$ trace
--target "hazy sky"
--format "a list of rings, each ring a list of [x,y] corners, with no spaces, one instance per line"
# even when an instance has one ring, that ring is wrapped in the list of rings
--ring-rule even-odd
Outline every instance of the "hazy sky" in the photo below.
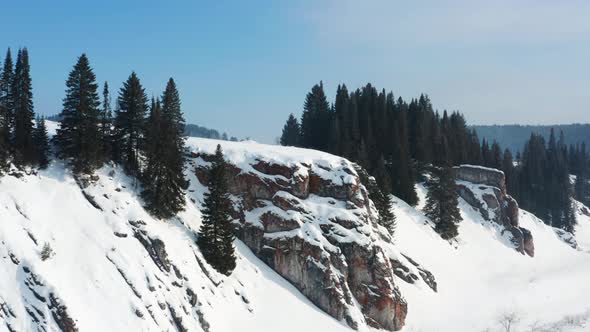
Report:
[[[67,75],[79,55],[86,51],[100,83],[107,80],[114,95],[133,69],[138,73],[150,96],[160,94],[168,77],[174,77],[179,87],[187,122],[208,126],[233,135],[269,142],[280,135],[280,128],[290,112],[300,115],[305,94],[316,82],[323,80],[331,100],[338,83],[346,83],[349,88],[356,88],[369,82],[405,98],[428,93],[437,109],[461,110],[472,124],[514,123],[545,124],[589,122],[588,99],[590,87],[590,0],[550,0],[364,1],[341,0],[245,1],[113,1],[46,1],[6,1],[0,10],[0,48],[29,47],[36,111],[45,115],[60,112]]]

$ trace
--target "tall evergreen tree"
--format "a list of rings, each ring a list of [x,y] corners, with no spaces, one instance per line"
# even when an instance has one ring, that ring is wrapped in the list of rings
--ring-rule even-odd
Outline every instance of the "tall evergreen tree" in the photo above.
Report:
[[[301,139],[301,130],[298,121],[292,113],[289,117],[283,128],[282,135],[280,139],[280,144],[284,146],[299,146]]]
[[[442,238],[448,240],[457,236],[458,232],[457,223],[462,220],[458,206],[458,195],[454,176],[451,168],[447,167],[436,169],[434,175],[429,182],[429,188],[426,199],[426,204],[424,209],[425,215],[431,219],[435,224],[435,230],[440,234]]]
[[[145,121],[145,117],[148,109],[147,102],[147,96],[135,72],[132,72],[120,91],[118,99],[118,108],[116,112],[114,122],[115,126],[117,150],[121,154],[117,157],[121,158],[116,161],[121,163],[128,174],[133,176],[138,177],[141,169],[140,160],[140,145],[144,137]]]
[[[513,195],[518,195],[518,186],[517,175],[513,159],[512,154],[509,149],[505,148],[502,160],[502,166],[501,170],[504,172],[507,191]]]
[[[157,141],[154,147],[150,144],[146,146],[146,169],[142,177],[144,190],[142,196],[146,203],[146,209],[155,216],[161,218],[169,218],[183,210],[185,205],[184,192],[188,185],[188,181],[184,178],[184,139],[183,135],[185,123],[181,109],[180,98],[174,81],[171,77],[167,84],[166,89],[162,96],[161,111],[157,102],[150,114],[148,127],[152,130],[160,129],[158,133],[150,132],[148,139]]]
[[[575,198],[582,203],[586,205],[590,202],[590,186],[588,178],[585,172],[577,175],[576,180],[574,186]]]
[[[34,118],[32,84],[30,72],[28,49],[19,49],[15,69],[15,73],[12,86],[12,97],[14,105],[14,130],[12,143],[15,151],[15,156],[14,161],[18,166],[35,165],[36,151],[33,141]]]
[[[44,169],[48,167],[49,163],[49,156],[50,150],[49,139],[45,121],[45,117],[37,117],[36,122],[36,126],[34,132],[33,141],[35,148],[36,155],[35,158],[37,162],[40,169]]]
[[[61,113],[62,120],[56,134],[56,142],[59,148],[59,156],[68,160],[73,167],[75,173],[91,173],[97,168],[101,166],[104,159],[101,149],[99,119],[100,114],[99,105],[100,105],[95,74],[90,66],[87,56],[83,53],[78,59],[66,82],[66,96],[63,102],[63,109]]]
[[[102,149],[102,153],[105,159],[109,159],[113,157],[113,145],[114,141],[113,130],[113,121],[111,107],[111,100],[109,88],[108,84],[105,80],[103,87],[103,95],[102,108],[100,112],[100,132]]]
[[[229,197],[227,179],[227,168],[222,151],[221,146],[218,144],[212,163],[212,167],[208,184],[209,192],[205,194],[203,210],[202,209],[203,220],[202,225],[199,231],[197,243],[206,260],[218,271],[223,274],[228,275],[235,269],[236,261],[233,244],[234,236],[234,229],[230,213],[232,208],[232,204]]]
[[[407,118],[407,104],[399,97],[395,105],[392,105],[393,109],[393,114],[392,152],[392,156],[390,174],[390,178],[392,182],[392,193],[410,205],[415,206],[418,202],[418,197],[415,188],[415,183],[414,164],[410,155],[408,139]]]
[[[324,151],[328,151],[329,147],[331,115],[329,104],[325,95],[322,82],[319,83],[321,84],[313,86],[311,92],[308,93],[305,100],[301,123],[301,128],[302,146],[308,148],[316,149]]]
[[[1,176],[8,170],[9,162],[9,146],[8,142],[6,142],[4,137],[0,135],[0,176]]]
[[[502,158],[502,151],[500,146],[495,140],[492,144],[490,154],[489,168],[490,167],[501,170],[503,165]]]
[[[0,125],[1,127],[0,131],[3,136],[3,140],[7,145],[11,138],[11,130],[13,125],[14,103],[12,93],[12,89],[14,77],[14,68],[12,60],[10,48],[7,51],[2,71],[0,75]]]
[[[385,227],[389,231],[391,235],[394,235],[396,227],[396,218],[392,210],[392,205],[390,200],[389,195],[382,191],[378,188],[375,190],[369,192],[369,198],[374,202],[375,206],[379,213],[379,224]]]

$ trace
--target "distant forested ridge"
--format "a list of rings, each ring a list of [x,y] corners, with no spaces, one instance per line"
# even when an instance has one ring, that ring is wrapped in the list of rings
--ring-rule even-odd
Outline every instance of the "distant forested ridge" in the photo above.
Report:
[[[194,124],[186,124],[184,134],[189,137],[195,137],[215,139],[225,140],[238,141],[238,138],[233,136],[229,137],[227,133],[220,134],[219,130],[212,129]],[[62,117],[58,114],[55,115],[52,115],[47,117],[46,119],[52,121],[60,122]]]
[[[216,139],[229,140],[234,141],[238,141],[237,137],[231,136],[233,137],[228,137],[227,133],[220,134],[218,130],[208,128],[193,124],[186,124],[185,129],[185,136],[194,137],[198,137]]]
[[[584,142],[586,145],[590,144],[590,124],[568,124],[566,125],[475,125],[470,127],[475,129],[479,138],[484,139],[490,142],[494,141],[498,142],[501,146],[509,149],[514,153],[522,150],[526,141],[529,139],[533,132],[542,136],[548,141],[552,127],[557,132],[563,131],[566,145],[570,145]]]

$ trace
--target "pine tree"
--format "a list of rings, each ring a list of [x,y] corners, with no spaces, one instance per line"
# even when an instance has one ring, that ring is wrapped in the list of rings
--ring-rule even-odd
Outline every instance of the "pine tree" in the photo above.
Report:
[[[298,121],[292,113],[289,117],[283,128],[282,135],[280,139],[280,144],[284,146],[299,146],[301,139],[301,130]]]
[[[10,153],[9,152],[9,143],[6,139],[6,135],[4,133],[4,129],[1,125],[0,128],[0,176],[1,176],[8,170]]]
[[[385,192],[389,192],[391,189],[391,181],[390,176],[388,170],[389,166],[386,161],[383,155],[381,155],[377,162],[375,169],[372,174],[375,176],[379,189]]]
[[[146,208],[150,213],[159,218],[169,218],[183,210],[185,205],[184,192],[188,185],[188,181],[184,178],[184,139],[183,134],[185,125],[181,108],[179,95],[172,77],[168,82],[166,89],[162,96],[161,110],[157,101],[150,113],[148,127],[151,132],[147,136],[149,143],[144,147],[147,167],[142,177],[144,190],[141,195],[146,203]]]
[[[26,48],[19,49],[15,69],[15,73],[12,86],[12,95],[14,106],[14,131],[12,143],[15,151],[14,162],[19,166],[35,165],[36,150],[33,144],[34,114],[33,105],[32,82],[31,82],[28,52]]]
[[[153,182],[151,181],[150,176],[156,176],[163,167],[164,160],[161,157],[165,145],[161,138],[162,116],[161,104],[160,99],[156,99],[152,97],[150,110],[146,121],[145,140],[142,151],[146,161],[146,168],[142,176],[142,180],[144,183],[144,187],[147,191],[148,187],[154,194],[158,189],[152,186]]]
[[[385,227],[390,233],[393,237],[396,227],[396,218],[392,210],[392,205],[389,196],[379,189],[376,190],[370,193],[369,197],[375,205],[375,206],[379,213],[379,224]]]
[[[96,79],[86,55],[82,53],[66,81],[66,96],[63,102],[63,109],[60,115],[62,119],[56,135],[56,142],[59,148],[59,156],[69,161],[75,173],[91,173],[102,165],[104,159],[100,143],[99,108],[100,104],[97,89]]]
[[[202,225],[199,231],[197,243],[206,260],[218,271],[223,274],[228,275],[235,269],[236,263],[233,244],[234,236],[234,230],[230,214],[232,207],[228,192],[227,176],[227,168],[222,151],[221,146],[218,144],[212,163],[212,167],[208,184],[209,192],[205,194],[203,210],[202,209],[203,220]]]
[[[36,126],[34,132],[33,140],[35,148],[36,154],[35,158],[37,162],[40,169],[44,169],[48,167],[49,163],[49,155],[50,151],[49,140],[48,134],[44,117],[37,117],[36,122]]]
[[[490,156],[491,158],[489,167],[491,167],[497,169],[502,169],[502,153],[500,145],[495,141],[494,141],[491,147]]]
[[[136,73],[132,72],[120,91],[118,99],[118,108],[116,112],[114,121],[115,127],[117,149],[120,153],[118,162],[122,164],[126,172],[130,175],[138,177],[141,170],[140,157],[140,145],[144,137],[145,121],[145,117],[148,109],[147,102],[147,96]]]
[[[106,161],[107,160],[113,157],[113,121],[111,107],[111,99],[108,84],[105,80],[103,87],[103,95],[102,108],[100,114],[100,132],[102,149],[102,153]]]
[[[12,89],[14,77],[14,70],[10,48],[7,51],[1,75],[0,76],[0,131],[3,136],[3,140],[7,145],[11,138],[11,130],[13,125],[14,105],[12,93]]]
[[[483,166],[490,167],[492,167],[493,162],[492,161],[491,151],[488,143],[485,138],[482,140],[481,149],[481,158]]]
[[[578,175],[576,178],[575,185],[574,183],[575,198],[579,201],[586,205],[589,200],[590,190],[589,186],[588,179],[585,175]]]
[[[374,204],[379,214],[379,218],[378,223],[389,231],[391,235],[394,235],[396,224],[396,218],[393,212],[391,202],[388,195],[379,188],[379,185],[375,177],[370,176],[366,169],[358,164],[354,164],[354,167],[358,175],[362,185],[367,189],[369,198]]]
[[[327,151],[329,147],[330,130],[331,116],[330,107],[325,95],[322,82],[319,83],[321,84],[313,86],[311,92],[308,93],[305,100],[301,123],[301,143],[303,147]]]
[[[337,155],[342,155],[344,149],[343,148],[341,138],[342,140],[341,125],[341,121],[339,117],[334,116],[333,106],[332,108],[331,114],[332,112],[330,127],[329,131],[330,135],[329,140],[329,145],[327,149],[327,152]]]
[[[452,169],[448,167],[443,167],[435,170],[435,173],[429,182],[429,188],[426,199],[426,204],[424,209],[425,215],[431,219],[435,224],[435,230],[440,234],[443,239],[449,240],[455,238],[458,234],[457,223],[462,220],[458,206],[458,197],[456,185]]]
[[[406,112],[407,114],[407,106],[400,97],[394,107],[394,120],[392,140],[393,153],[393,157],[391,161],[392,165],[390,177],[392,181],[392,193],[410,205],[415,206],[418,202],[418,197],[415,188],[415,183],[414,164],[411,158],[409,150],[407,123]]]
[[[8,171],[9,163],[9,146],[7,142],[5,141],[3,136],[0,136],[0,176],[1,176]]]
[[[506,148],[503,155],[502,160],[502,166],[501,170],[504,172],[507,191],[513,195],[517,195],[518,189],[518,185],[516,169],[515,170],[512,154],[509,149]]]

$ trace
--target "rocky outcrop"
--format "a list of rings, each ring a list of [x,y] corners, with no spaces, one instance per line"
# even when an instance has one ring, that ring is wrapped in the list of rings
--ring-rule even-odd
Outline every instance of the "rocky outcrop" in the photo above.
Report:
[[[356,329],[362,324],[386,330],[399,330],[404,324],[408,306],[396,286],[398,269],[405,269],[417,279],[427,276],[396,251],[391,243],[389,233],[378,225],[378,215],[352,164],[342,158],[337,164],[297,162],[288,165],[259,159],[255,159],[247,164],[229,164],[229,188],[234,200],[235,218],[238,229],[237,235],[259,258],[296,287],[317,306],[333,317]],[[199,153],[194,155],[196,176],[202,184],[208,183],[210,155]]]
[[[519,214],[519,209],[517,201],[506,193],[505,176],[503,172],[495,169],[478,166],[468,165],[462,165],[454,168],[459,196],[463,198],[467,203],[479,211],[485,220],[493,221],[505,227],[502,233],[508,236],[513,244],[516,250],[532,257],[534,256],[534,244],[532,235],[530,231],[520,226],[518,218]]]

